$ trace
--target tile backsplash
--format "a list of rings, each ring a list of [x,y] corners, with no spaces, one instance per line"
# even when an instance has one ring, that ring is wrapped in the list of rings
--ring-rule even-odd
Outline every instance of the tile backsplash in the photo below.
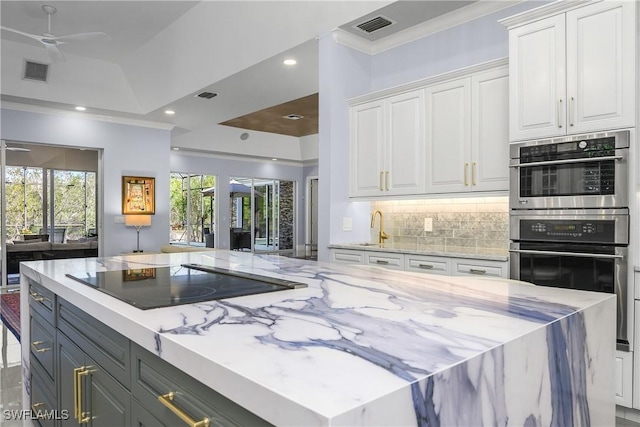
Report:
[[[375,201],[371,203],[371,213],[380,210],[384,215],[384,230],[389,236],[388,243],[434,247],[476,249],[508,249],[509,243],[508,227],[509,219],[508,197],[498,197],[415,200]],[[371,232],[371,241],[377,241],[379,225],[377,217],[375,227]],[[426,218],[431,218],[432,231],[424,231]]]

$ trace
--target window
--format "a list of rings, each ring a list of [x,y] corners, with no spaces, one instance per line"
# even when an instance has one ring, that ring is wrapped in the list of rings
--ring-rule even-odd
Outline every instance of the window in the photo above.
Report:
[[[215,213],[213,192],[207,193],[207,190],[214,188],[216,176],[184,173],[171,173],[170,178],[170,243],[183,243],[191,245],[213,247],[213,232],[215,224]]]

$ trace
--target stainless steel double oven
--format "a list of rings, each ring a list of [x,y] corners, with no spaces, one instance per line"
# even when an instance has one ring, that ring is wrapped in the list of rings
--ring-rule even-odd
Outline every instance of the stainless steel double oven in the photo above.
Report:
[[[617,296],[617,347],[621,350],[629,350],[629,325],[632,320],[629,304],[629,290],[627,274],[627,251],[629,242],[628,171],[629,131],[619,131],[512,144],[510,167],[510,277],[540,285],[611,293]]]

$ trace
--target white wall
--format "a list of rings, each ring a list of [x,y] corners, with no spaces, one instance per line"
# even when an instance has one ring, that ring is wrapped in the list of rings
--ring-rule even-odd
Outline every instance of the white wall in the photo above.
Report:
[[[6,109],[2,109],[0,120],[0,138],[7,140],[102,149],[103,155],[103,199],[99,201],[99,211],[103,212],[101,233],[102,255],[109,256],[133,250],[136,244],[136,230],[114,222],[115,218],[121,215],[122,199],[122,176],[128,175],[156,177],[156,212],[152,219],[152,226],[142,229],[140,235],[140,244],[142,250],[155,250],[169,241],[169,150],[170,140],[169,131],[106,122],[82,117],[28,112]]]
[[[348,108],[346,100],[358,94],[370,91],[370,56],[338,44],[330,34],[320,38],[319,47],[320,56],[319,85],[319,164],[318,261],[329,261],[328,244],[353,241],[369,241],[369,202],[348,202],[349,166],[349,152],[348,143],[349,131]],[[354,231],[342,231],[343,218],[351,218],[354,225]]]

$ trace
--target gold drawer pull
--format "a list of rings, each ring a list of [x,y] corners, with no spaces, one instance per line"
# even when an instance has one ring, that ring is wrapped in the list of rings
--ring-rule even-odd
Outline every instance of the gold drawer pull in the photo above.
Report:
[[[36,414],[40,411],[36,408],[38,408],[45,405],[44,402],[39,402],[31,405],[31,412]]]
[[[469,165],[468,163],[464,163],[464,184],[465,186],[469,186],[468,177],[468,169]]]
[[[469,271],[470,273],[475,274],[480,274],[478,275],[486,274],[487,272],[486,270],[482,269],[475,269],[471,268]]]
[[[476,168],[477,164],[478,163],[474,162],[472,164],[472,172],[471,176],[472,180],[472,185],[475,186],[476,184]]]
[[[30,294],[31,298],[37,302],[43,302],[47,299],[45,297],[41,295],[36,292],[30,292]]]
[[[433,269],[434,267],[434,265],[430,264],[419,264],[418,267],[424,269]]]
[[[37,347],[45,342],[43,341],[35,341],[31,343],[31,345],[33,350],[38,353],[41,353],[52,350],[50,349],[52,348],[39,348]]]
[[[170,392],[163,395],[158,396],[158,400],[166,407],[170,410],[184,422],[191,427],[209,427],[210,421],[207,417],[200,421],[196,421],[192,418],[185,412],[174,404],[173,401],[175,394],[174,392]]]
[[[83,366],[79,368],[75,368],[73,373],[74,377],[74,416],[79,424],[83,424],[88,423],[91,419],[90,412],[83,412],[82,407],[82,381],[81,377],[89,375],[90,372],[88,368]]]

